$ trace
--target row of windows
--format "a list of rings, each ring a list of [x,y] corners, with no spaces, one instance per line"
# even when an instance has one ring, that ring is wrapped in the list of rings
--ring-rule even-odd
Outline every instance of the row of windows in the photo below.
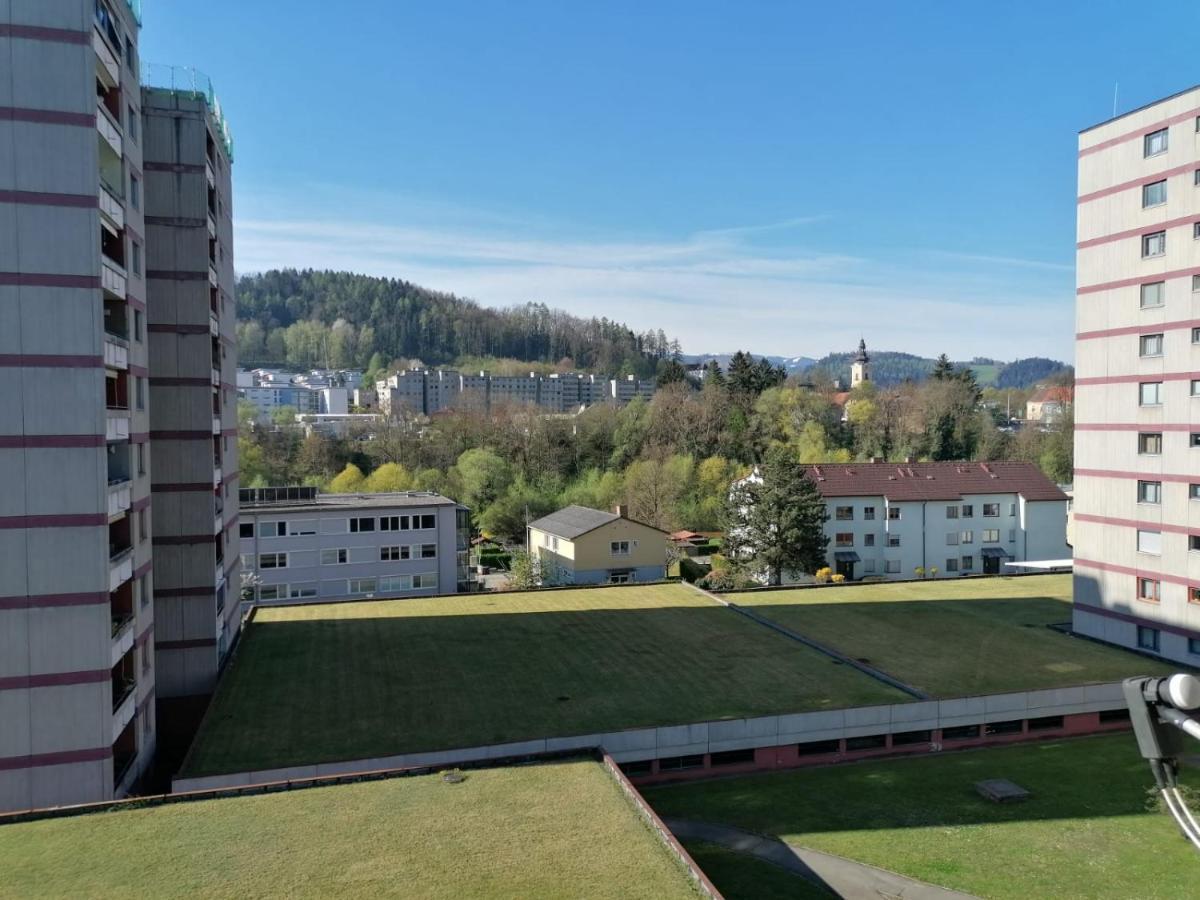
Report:
[[[1155,555],[1161,555],[1162,549],[1162,532],[1146,529],[1138,529],[1136,533],[1136,545],[1139,552]],[[1200,534],[1189,534],[1189,552],[1200,552]]]
[[[416,545],[405,545],[385,546],[378,548],[378,561],[405,561],[415,559],[437,559],[437,544],[418,544]],[[320,551],[320,564],[324,566],[347,564],[349,560],[349,551],[345,548],[327,548]],[[287,568],[289,554],[285,552],[270,552],[258,554],[259,568]],[[242,566],[248,569],[253,568],[255,558],[253,554],[242,554]]]
[[[1159,280],[1140,284],[1139,289],[1139,304],[1141,309],[1156,309],[1164,306],[1166,297],[1166,281]],[[1191,289],[1193,293],[1200,293],[1200,275],[1192,275]],[[1191,337],[1193,343],[1200,342],[1200,328],[1192,328]]]
[[[335,590],[327,593],[367,594],[379,592],[393,592],[424,589],[436,589],[438,585],[438,577],[436,573],[419,573],[419,574],[350,579],[344,582],[336,581],[325,581],[320,584],[337,586]],[[310,582],[290,585],[263,585],[258,588],[258,600],[299,599],[317,597],[319,587],[317,583]],[[343,583],[347,586],[344,592],[339,589]]]
[[[1137,626],[1137,648],[1156,653],[1160,652],[1160,630],[1149,626]],[[1200,656],[1200,639],[1189,637],[1187,641],[1187,652],[1194,656]]]
[[[1138,455],[1161,455],[1163,451],[1163,434],[1159,432],[1139,432],[1138,437]],[[1189,499],[1200,499],[1200,483],[1193,483],[1189,485]],[[1197,438],[1200,432],[1190,432],[1188,438],[1190,447],[1200,447],[1200,442]]]
[[[348,520],[324,520],[325,533],[342,533],[345,529],[352,533],[374,532],[378,522],[378,531],[430,530],[436,527],[436,516],[431,514],[382,517],[355,517]],[[260,521],[257,528],[258,538],[275,538],[289,536],[310,536],[318,534],[321,522],[316,519]],[[255,526],[253,522],[240,523],[240,538],[251,538],[255,537]],[[341,523],[348,523],[344,530]]]
[[[1139,382],[1139,406],[1161,406],[1164,401],[1164,382],[1160,381]],[[1191,379],[1190,384],[1190,397],[1200,397],[1200,379]],[[1200,445],[1193,441],[1192,446]]]
[[[961,505],[948,505],[944,511],[947,519],[964,518],[970,518],[974,516],[974,504],[963,504]],[[854,506],[835,506],[834,518],[837,521],[854,521]],[[982,507],[982,516],[987,517],[999,517],[1001,513],[1001,503],[984,503]],[[875,519],[875,510],[873,506],[863,507],[863,519],[868,521]],[[889,519],[901,519],[900,509],[896,507],[888,507]],[[1017,513],[1017,503],[1009,503],[1009,515],[1014,517]]]
[[[950,532],[946,534],[946,545],[969,544],[974,543],[975,535],[973,529],[959,532]],[[835,547],[844,548],[854,547],[856,538],[855,534],[851,532],[837,532],[834,537]],[[1001,539],[1001,529],[983,529],[980,533],[981,543],[999,543]],[[901,547],[901,536],[889,533],[887,543],[889,547]],[[876,546],[874,534],[863,535],[863,546],[868,548]],[[1016,542],[1016,529],[1009,529],[1007,540],[1011,542]]]
[[[1136,595],[1138,599],[1147,602],[1158,603],[1161,599],[1161,580],[1150,577],[1140,576],[1136,579]],[[1189,603],[1200,604],[1200,586],[1193,586],[1187,587],[1187,598]]]

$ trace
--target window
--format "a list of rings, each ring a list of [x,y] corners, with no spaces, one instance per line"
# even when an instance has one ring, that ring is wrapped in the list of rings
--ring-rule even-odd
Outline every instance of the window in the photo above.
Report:
[[[897,534],[889,534],[887,538],[887,547],[901,547],[901,537]]]
[[[131,173],[129,179],[129,198],[131,207],[136,210],[140,210],[141,204],[140,179]]]
[[[145,508],[138,510],[138,526],[139,542],[144,542],[149,536],[149,532],[147,518],[147,510]]]
[[[755,762],[755,752],[753,748],[717,752],[710,754],[710,765],[715,767],[718,766],[733,765],[751,763]]]
[[[414,589],[423,588],[437,588],[438,582],[438,578],[436,573],[425,573],[423,574],[417,574],[412,577]]]
[[[410,526],[410,519],[408,515],[399,516],[381,517],[379,521],[379,526],[381,531],[394,531],[409,530]]]
[[[1200,552],[1200,534],[1189,534],[1189,551],[1194,552]]]
[[[1163,334],[1154,334],[1142,335],[1139,339],[1139,355],[1142,357],[1155,357],[1163,355]]]
[[[875,520],[875,507],[871,506],[865,506],[863,509],[863,520]]]
[[[835,510],[835,519],[839,521],[852,521],[854,518],[854,510],[852,506],[837,506]]]
[[[145,379],[134,375],[135,397],[136,406],[137,410],[145,410]]]
[[[1192,655],[1200,655],[1200,639],[1194,638],[1188,638],[1188,653]]]
[[[360,578],[358,579],[350,579],[348,582],[348,592],[352,594],[365,593],[374,593],[377,589],[377,578]]]
[[[872,559],[863,561],[864,573],[869,574],[874,574],[876,571],[876,561]]]
[[[1192,483],[1189,486],[1189,500],[1200,500],[1200,484]]]
[[[414,516],[413,518],[414,528],[427,529],[432,529],[436,527],[436,522],[435,515],[431,514],[424,514],[419,517],[420,522],[418,526],[416,521],[418,517]]]
[[[1200,380],[1194,379],[1190,381],[1190,396],[1195,397],[1200,397]]]
[[[946,519],[957,519],[959,515],[958,505],[946,506]]]
[[[652,774],[652,761],[648,760],[629,762],[619,764],[620,770],[628,777],[633,777],[646,776]]]
[[[1148,258],[1158,257],[1165,254],[1165,230],[1151,233],[1142,236],[1142,258]]]
[[[999,529],[984,529],[982,533],[981,539],[983,543],[998,543],[1000,539],[1000,533]]]
[[[1196,169],[1194,172],[1194,184],[1200,185],[1200,169]]]
[[[999,517],[1000,513],[1000,505],[997,503],[984,503],[982,509],[982,515],[985,517]]]
[[[958,741],[978,738],[980,735],[980,725],[967,725],[942,729],[942,737],[943,741]]]
[[[846,533],[836,533],[835,538],[835,546],[840,547],[854,547],[854,533],[844,532]]]
[[[251,522],[243,522],[239,524],[239,538],[254,538],[254,524]]]
[[[406,560],[410,558],[409,546],[386,546],[380,548],[380,561],[395,561]]]
[[[336,565],[348,563],[348,551],[344,548],[332,548],[330,549],[322,549],[320,557],[321,565]]]
[[[627,571],[621,572],[613,572],[609,574],[608,583],[611,584],[628,584],[632,579],[631,573]]]
[[[126,35],[125,42],[125,60],[128,67],[135,73],[137,72],[137,62],[136,53],[132,39]]]
[[[376,527],[376,519],[373,517],[352,517],[349,521],[349,531],[352,533],[359,533],[374,532]]]
[[[1192,448],[1200,448],[1200,432],[1193,432],[1189,434],[1189,446]]]
[[[901,511],[899,507],[889,506],[887,513],[887,518],[890,520],[901,520]]]
[[[974,536],[973,531],[969,530],[960,532],[960,543],[965,544],[972,544],[974,541]]]
[[[286,596],[286,586],[272,585],[264,585],[259,588],[259,600],[274,600]]]
[[[846,752],[869,750],[886,748],[887,743],[887,736],[884,734],[852,737],[846,739]]]
[[[379,590],[388,592],[407,591],[412,589],[412,577],[408,575],[393,576],[383,577],[379,579]]]
[[[140,442],[137,446],[137,470],[139,476],[144,476],[146,473],[145,444]]]
[[[1148,602],[1159,602],[1160,598],[1160,583],[1158,580],[1149,578],[1137,578],[1137,585],[1138,599]]]
[[[127,134],[132,143],[138,144],[138,114],[132,105],[127,106]]]
[[[148,641],[147,644],[140,649],[141,664],[141,668],[143,675],[149,673],[151,666],[151,661],[152,651]],[[145,725],[145,731],[149,733],[149,713],[148,709],[143,709],[142,714]]]
[[[287,567],[288,555],[285,551],[277,553],[263,553],[259,555],[259,569],[265,569],[283,568]]]
[[[1138,438],[1138,453],[1142,455],[1160,455],[1162,452],[1162,433],[1139,433]]]
[[[131,241],[131,263],[133,275],[142,276],[142,248],[140,244],[135,241]]]
[[[1161,532],[1155,531],[1138,529],[1136,539],[1138,553],[1139,552],[1156,555],[1161,555]]]
[[[151,601],[151,594],[149,582],[149,575],[142,575],[138,580],[139,591],[140,595],[140,604],[144,607]]]
[[[961,570],[964,571],[973,571],[973,556],[968,555],[961,557]]]
[[[287,522],[287,534],[291,536],[305,536],[317,534],[317,520],[296,520]]]
[[[928,730],[895,733],[892,736],[892,747],[903,746],[924,743],[928,743],[932,741],[932,732]]]
[[[703,754],[695,754],[683,756],[664,758],[659,759],[659,771],[677,771],[687,769],[704,767],[704,758]]]
[[[896,574],[900,572],[900,560],[887,560],[885,563],[885,573],[890,574]]]
[[[1191,343],[1196,344],[1200,344],[1200,327],[1194,327],[1191,331]]]
[[[959,538],[958,532],[949,532],[946,536],[946,544],[949,546],[958,546]]]
[[[1155,308],[1163,306],[1165,302],[1165,282],[1159,281],[1157,282],[1147,283],[1140,285],[1140,304],[1141,308]]]
[[[864,547],[875,547],[875,534],[867,534],[863,536],[863,543]]]
[[[1200,222],[1194,222],[1193,225],[1193,235],[1194,239],[1200,239]],[[1195,282],[1195,276],[1193,276],[1193,282]]]
[[[1137,631],[1137,645],[1139,649],[1155,652],[1159,652],[1159,630],[1157,629],[1144,626],[1138,626]]]
[[[1190,586],[1188,590],[1188,601],[1191,603],[1195,603],[1200,604],[1200,587]]]
[[[613,556],[626,556],[630,555],[630,541],[614,541],[610,543],[610,554]]]
[[[1032,718],[1028,720],[1028,729],[1031,731],[1057,729],[1063,728],[1065,724],[1064,716],[1058,715],[1056,716],[1049,716]]]
[[[255,558],[254,554],[240,554],[240,563],[243,570],[249,570],[254,568],[254,564]]]
[[[144,339],[144,335],[143,316],[140,310],[134,309],[134,338],[136,342],[141,343]]]
[[[1162,382],[1145,382],[1139,384],[1139,404],[1143,406],[1154,405],[1161,405],[1162,401]]]
[[[1018,734],[1023,731],[1023,725],[1022,720],[1007,720],[999,722],[989,723],[984,726],[984,735],[992,735]]]
[[[258,532],[260,538],[271,538],[286,536],[286,522],[282,521],[267,521],[259,523]]]
[[[840,752],[840,742],[836,739],[831,740],[815,741],[801,743],[797,745],[797,751],[799,756],[806,756],[832,754]]]
[[[969,518],[973,517],[973,505],[969,504],[963,504],[961,511],[962,518]]]
[[[1158,481],[1139,481],[1137,483],[1137,497],[1139,503],[1156,504],[1161,504],[1162,487],[1162,483]]]
[[[1144,136],[1144,157],[1150,157],[1165,152],[1168,147],[1168,129],[1165,128],[1149,133]]]
[[[1008,534],[1008,542],[1016,542],[1016,529],[1009,529]]]
[[[425,544],[420,546],[420,558],[427,559],[436,558],[437,554],[437,546],[434,544]]]
[[[317,585],[310,583],[290,586],[288,596],[293,599],[298,598],[313,597],[317,596]]]
[[[1009,516],[1014,518],[1017,514],[1017,503],[1013,502],[1009,504]]]
[[[1167,181],[1164,179],[1159,181],[1142,185],[1142,206],[1145,208],[1164,204],[1166,200]]]
[[[959,562],[957,558],[948,558],[945,563],[944,571],[949,572],[958,572]]]

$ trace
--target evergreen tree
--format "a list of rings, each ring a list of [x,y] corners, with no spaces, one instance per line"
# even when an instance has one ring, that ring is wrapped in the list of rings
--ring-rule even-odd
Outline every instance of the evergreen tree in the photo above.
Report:
[[[704,369],[704,377],[703,381],[705,385],[713,384],[723,386],[727,383],[724,375],[718,362],[714,359],[707,362]]]
[[[659,362],[656,383],[659,388],[675,383],[690,384],[687,369],[676,359],[669,357]]]
[[[954,376],[955,372],[954,366],[945,353],[943,353],[936,359],[934,367],[931,373],[931,377],[940,381],[946,380]]]
[[[731,358],[726,377],[728,385],[731,391],[742,394],[754,394],[756,382],[752,359],[750,355],[738,350]]]

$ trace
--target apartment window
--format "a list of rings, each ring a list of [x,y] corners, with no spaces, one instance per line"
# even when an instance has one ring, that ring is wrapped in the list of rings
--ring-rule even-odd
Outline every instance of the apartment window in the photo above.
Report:
[[[1161,532],[1155,531],[1138,529],[1136,537],[1137,549],[1139,552],[1156,555],[1161,555]]]
[[[380,531],[394,531],[409,530],[410,524],[409,516],[399,516],[381,517],[379,522]]]
[[[1168,147],[1168,129],[1164,128],[1153,132],[1149,133],[1144,136],[1144,157],[1149,157],[1157,155],[1166,151]]]
[[[1200,639],[1194,638],[1188,638],[1188,653],[1192,655],[1200,655]]]
[[[831,740],[813,741],[798,744],[796,748],[799,756],[808,756],[832,754],[840,752],[840,742],[836,739]]]
[[[892,506],[888,507],[887,516],[889,520],[901,520],[901,511],[899,507]]]
[[[887,736],[884,734],[871,735],[846,738],[846,752],[861,751],[886,748],[887,743]]]
[[[131,173],[129,177],[129,198],[131,207],[135,210],[140,210],[141,206],[140,183],[140,179]]]
[[[960,533],[960,543],[965,544],[972,544],[974,540],[973,530],[965,530]]]
[[[980,735],[980,725],[968,725],[942,729],[942,741],[958,741],[978,738]]]
[[[1190,396],[1195,397],[1200,397],[1200,380],[1194,379],[1190,381]]]
[[[844,532],[835,534],[835,546],[840,547],[854,547],[854,533]]]
[[[659,759],[659,771],[675,771],[687,769],[704,767],[704,756],[701,754],[681,756]]]
[[[1160,582],[1155,579],[1141,577],[1137,579],[1137,596],[1140,600],[1157,603],[1160,599]]]
[[[1196,169],[1194,172],[1194,184],[1200,185],[1200,169]]]
[[[1015,542],[1016,538],[1016,529],[1009,529],[1008,534],[1008,542]]]
[[[1161,455],[1162,451],[1162,433],[1139,433],[1138,438],[1138,453],[1142,455]]]
[[[1192,483],[1189,486],[1189,500],[1200,500],[1200,484]]]
[[[1196,275],[1192,275],[1192,290],[1195,294],[1195,292],[1200,292],[1200,276]]]
[[[959,562],[957,558],[948,558],[945,562],[944,570],[947,572],[958,572]]]
[[[143,316],[141,311],[134,309],[134,340],[139,343],[143,342],[144,338],[144,331]]]
[[[143,542],[149,537],[149,533],[147,517],[147,510],[144,508],[138,511],[138,526],[139,542]]]
[[[1200,552],[1200,534],[1189,534],[1189,550],[1192,552]]]
[[[1162,382],[1145,382],[1139,384],[1139,402],[1141,406],[1161,405],[1162,401]]]
[[[254,538],[254,524],[251,522],[243,522],[239,524],[239,538]]]
[[[863,536],[863,543],[864,547],[875,547],[875,534],[867,534]]]
[[[142,575],[137,581],[140,598],[140,603],[142,607],[147,606],[151,599],[151,594],[149,582],[149,575]]]
[[[1200,587],[1192,586],[1188,590],[1188,599],[1190,603],[1200,604]]]
[[[352,533],[359,533],[374,532],[376,528],[376,519],[373,517],[353,517],[349,519],[349,531]]]
[[[131,266],[133,274],[139,276],[142,274],[142,248],[140,244],[135,241],[130,241],[131,251]]]
[[[1189,446],[1192,448],[1200,448],[1200,432],[1193,432],[1189,434]]]
[[[148,674],[151,667],[151,663],[152,649],[148,641],[140,650],[141,664],[141,670],[143,674]],[[149,710],[145,708],[142,712],[145,725],[145,731],[149,733]]]
[[[895,534],[888,534],[887,545],[889,547],[901,547],[901,539],[899,535]]]
[[[359,579],[350,579],[348,582],[348,593],[354,594],[367,593],[374,593],[377,589],[377,578],[361,578]]]
[[[984,517],[999,517],[1000,513],[1000,505],[997,503],[983,503],[982,513]]]
[[[126,35],[125,42],[125,61],[130,70],[136,74],[137,70],[137,62],[136,53],[132,39]]]
[[[263,553],[259,555],[259,568],[264,569],[287,568],[288,555],[285,551],[277,553]]]
[[[1065,720],[1063,716],[1054,716],[1036,717],[1028,720],[1028,727],[1030,731],[1058,729],[1064,728]]]
[[[258,532],[260,538],[273,538],[286,536],[286,521],[265,521],[259,523]]]
[[[945,514],[947,519],[957,519],[959,516],[959,510],[957,505],[946,506],[946,512]]]
[[[1018,719],[989,723],[984,726],[984,734],[990,736],[994,735],[1017,734],[1023,732],[1023,721]]]
[[[884,571],[888,574],[896,574],[900,572],[900,560],[886,560]]]
[[[835,509],[835,519],[839,521],[852,521],[854,518],[854,510],[852,506],[837,506]]]
[[[718,766],[733,765],[747,763],[753,763],[755,760],[755,751],[752,747],[742,750],[736,750],[715,752],[710,755],[710,765],[715,767]]]
[[[321,560],[321,565],[336,565],[348,563],[348,551],[344,548],[332,548],[330,549],[322,549],[320,558]]]
[[[1165,253],[1165,230],[1151,233],[1142,236],[1142,258],[1151,258],[1160,256]]]
[[[949,546],[957,546],[959,541],[959,536],[957,532],[951,532],[946,534],[946,544]]]
[[[962,518],[973,518],[973,504],[964,504],[961,509],[961,514]]]
[[[1142,335],[1139,339],[1139,355],[1142,357],[1155,357],[1163,355],[1163,334],[1154,334]]]
[[[413,589],[423,588],[428,589],[436,589],[438,585],[438,578],[436,573],[426,573],[422,574],[417,574],[412,576]],[[625,580],[631,580],[631,577]]]
[[[132,105],[127,106],[127,135],[134,144],[138,144],[138,114]]]
[[[393,576],[383,577],[379,579],[379,590],[388,592],[399,591],[407,591],[412,589],[412,577],[408,575],[401,575],[399,576]]]
[[[1154,504],[1160,504],[1162,493],[1162,483],[1158,481],[1143,481],[1139,480],[1137,483],[1137,497],[1139,503]]]
[[[863,520],[875,520],[875,507],[871,506],[865,506],[863,509]]]
[[[973,556],[969,555],[961,556],[961,571],[969,571],[973,570]]]
[[[1159,630],[1144,626],[1138,626],[1137,633],[1137,645],[1139,649],[1155,652],[1159,652]]]
[[[1196,344],[1200,343],[1200,327],[1194,327],[1191,331],[1191,343]]]
[[[1017,514],[1017,503],[1013,502],[1009,504],[1009,516],[1014,518]]]
[[[876,561],[872,559],[863,561],[864,573],[869,574],[874,574],[876,571]]]
[[[429,559],[436,558],[437,554],[437,548],[436,544],[424,544],[420,546],[420,558],[425,559]]]
[[[932,741],[932,732],[928,730],[903,732],[892,734],[892,747],[928,743]]]
[[[401,558],[401,546],[384,546],[379,548],[379,557],[381,561],[399,561]],[[407,552],[404,557],[407,558]]]
[[[983,543],[998,543],[1000,540],[1000,533],[999,529],[984,529],[982,533],[981,539]]]
[[[317,534],[317,520],[295,520],[287,522],[287,534],[291,536],[308,536]]]
[[[146,474],[145,443],[140,443],[135,446],[137,446],[137,470],[139,476],[143,476]]]
[[[1193,225],[1193,235],[1194,239],[1200,239],[1200,222],[1194,222]],[[1195,281],[1195,276],[1193,276],[1193,281]]]
[[[1163,306],[1165,302],[1165,282],[1160,281],[1140,285],[1140,304],[1141,308],[1155,308]]]
[[[137,410],[145,410],[145,379],[134,375],[135,397],[136,406]]]
[[[610,543],[610,554],[613,556],[630,556],[630,541],[614,541]]]
[[[1142,188],[1142,207],[1146,208],[1164,204],[1166,201],[1166,194],[1167,184],[1166,179],[1143,185]]]

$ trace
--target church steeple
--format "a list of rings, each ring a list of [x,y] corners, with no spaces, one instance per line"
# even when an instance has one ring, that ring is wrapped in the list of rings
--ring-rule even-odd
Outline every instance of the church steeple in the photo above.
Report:
[[[853,360],[851,371],[851,388],[855,387],[861,382],[870,381],[869,366],[869,356],[866,348],[865,339],[860,338],[857,352]]]

